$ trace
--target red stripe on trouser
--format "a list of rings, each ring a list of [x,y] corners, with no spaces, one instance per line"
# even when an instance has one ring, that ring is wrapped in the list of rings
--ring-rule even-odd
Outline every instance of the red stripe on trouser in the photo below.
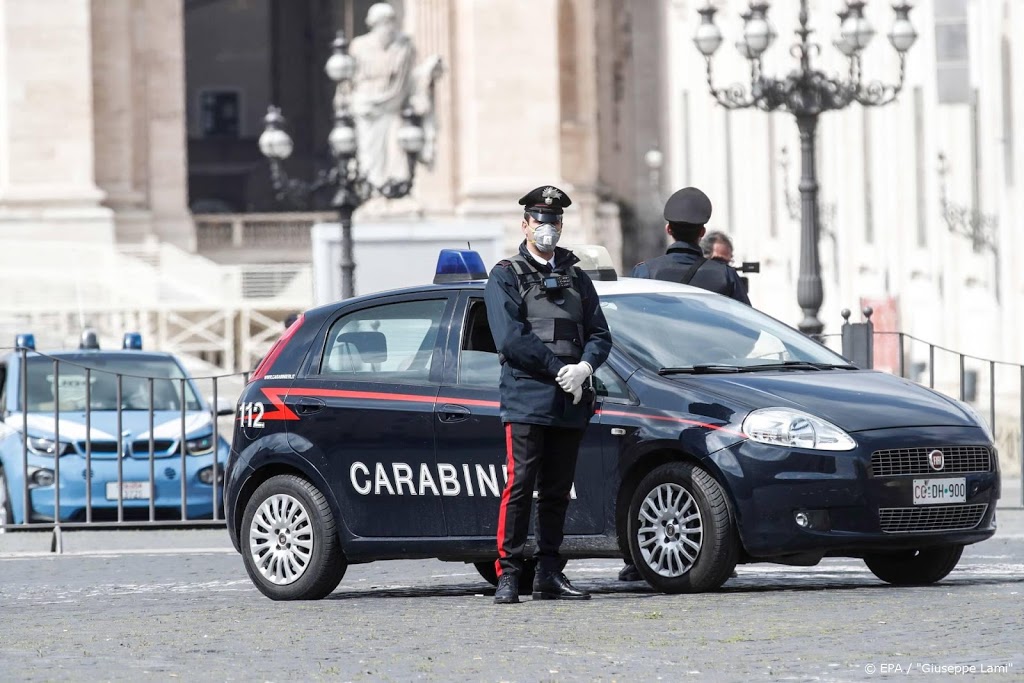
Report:
[[[495,560],[496,573],[499,578],[502,574],[500,558],[507,555],[504,545],[507,506],[509,501],[514,481],[514,462],[512,446],[512,423],[505,423],[508,478],[501,499],[497,531],[497,545],[499,560]]]

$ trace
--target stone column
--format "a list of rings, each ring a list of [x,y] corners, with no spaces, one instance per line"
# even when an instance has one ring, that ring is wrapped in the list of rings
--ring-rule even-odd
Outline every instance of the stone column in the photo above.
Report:
[[[558,26],[556,0],[532,0],[527,11],[522,0],[456,0],[457,68],[450,76],[454,88],[459,139],[458,212],[465,215],[512,217],[518,227],[516,200],[525,192],[544,183],[562,185],[560,147]]]
[[[405,4],[405,30],[412,36],[417,54],[417,63],[434,54],[439,55],[443,61],[445,72],[436,83],[435,100],[435,109],[439,127],[436,158],[433,168],[429,170],[420,167],[413,192],[421,208],[428,214],[441,213],[450,213],[454,210],[458,175],[458,140],[456,134],[456,111],[453,105],[456,93],[453,67],[456,54],[453,41],[454,19],[453,0],[408,0]]]
[[[95,180],[106,196],[105,204],[114,211],[115,231],[118,242],[138,242],[152,237],[151,215],[148,210],[145,188],[137,168],[136,158],[145,151],[146,135],[145,103],[138,95],[136,77],[145,70],[136,58],[134,42],[135,0],[92,0],[93,80],[95,145]]]
[[[149,207],[152,213],[154,232],[159,239],[190,250],[195,248],[195,229],[188,207],[186,122],[184,91],[184,28],[183,3],[163,0],[136,0],[141,14],[137,16],[135,41],[137,58],[144,69],[144,78],[136,80],[136,96],[144,102],[148,125],[145,138],[141,141],[148,150],[146,169]]]
[[[70,239],[113,242],[113,230],[110,211],[100,205],[104,196],[95,183],[91,20],[90,3],[84,0],[5,0],[0,3],[0,237],[15,239]]]

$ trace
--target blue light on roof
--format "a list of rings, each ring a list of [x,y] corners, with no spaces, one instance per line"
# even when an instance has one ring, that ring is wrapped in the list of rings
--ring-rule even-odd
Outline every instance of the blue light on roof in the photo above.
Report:
[[[16,335],[15,345],[16,349],[22,349],[35,350],[36,346],[34,334],[26,333]]]
[[[487,279],[487,272],[481,257],[477,252],[470,250],[444,249],[440,252],[433,282],[437,284],[483,279]]]
[[[142,335],[137,332],[124,333],[123,344],[123,349],[130,350],[142,350]]]

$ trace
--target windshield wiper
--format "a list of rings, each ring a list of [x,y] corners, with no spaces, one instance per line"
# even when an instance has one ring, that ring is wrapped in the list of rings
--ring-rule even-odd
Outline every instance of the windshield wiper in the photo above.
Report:
[[[683,374],[721,374],[742,372],[741,368],[733,365],[717,364],[697,364],[692,366],[672,367],[665,367],[658,370],[658,375]]]
[[[748,372],[746,371],[755,372],[763,370],[784,369],[799,369],[820,370],[841,369],[858,370],[857,366],[849,364],[835,364],[790,360],[777,363],[762,364],[746,366],[741,367],[741,371]]]
[[[802,370],[824,370],[837,369],[858,370],[857,366],[846,364],[834,364],[791,360],[775,363],[737,366],[733,365],[712,363],[696,364],[692,366],[672,367],[665,367],[658,370],[658,375],[685,374],[725,374],[785,369]]]

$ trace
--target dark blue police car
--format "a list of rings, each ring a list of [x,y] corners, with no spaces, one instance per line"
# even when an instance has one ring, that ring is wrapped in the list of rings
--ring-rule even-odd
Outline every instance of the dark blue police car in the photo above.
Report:
[[[880,579],[895,584],[929,584],[944,578],[957,564],[964,546],[993,536],[1000,481],[992,433],[971,407],[905,379],[859,368],[784,324],[730,299],[683,285],[636,279],[601,279],[610,271],[598,268],[595,281],[615,342],[609,361],[594,374],[599,406],[582,443],[562,551],[567,558],[632,557],[643,577],[657,590],[673,593],[714,590],[726,581],[736,564],[762,561],[810,566],[827,556],[860,557]],[[288,329],[255,371],[240,399],[225,491],[229,532],[256,587],[273,599],[320,599],[336,588],[350,562],[429,557],[473,563],[493,583],[497,513],[506,473],[504,434],[498,413],[499,363],[483,306],[483,265],[474,253],[442,255],[440,284],[374,294],[310,310]]]

